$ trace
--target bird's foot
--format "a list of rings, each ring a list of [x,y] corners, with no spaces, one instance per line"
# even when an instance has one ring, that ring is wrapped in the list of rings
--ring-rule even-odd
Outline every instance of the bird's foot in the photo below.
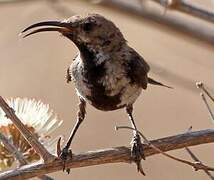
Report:
[[[65,147],[62,149],[62,151],[59,156],[63,162],[63,172],[66,171],[69,175],[70,171],[70,168],[66,168],[66,162],[68,158],[72,158],[72,153],[71,149],[69,149]]]
[[[136,163],[138,172],[141,172],[144,176],[145,174],[142,167],[141,163],[141,159],[144,159],[145,161],[145,157],[143,148],[139,134],[135,134],[132,140],[131,145],[131,156],[132,160]]]
[[[72,158],[72,150],[67,148],[68,147],[64,147],[61,151],[60,143],[61,139],[60,137],[57,144],[57,153],[58,157],[62,160],[63,164],[63,172],[66,171],[69,175],[70,171],[70,168],[66,168],[66,161],[70,158]]]

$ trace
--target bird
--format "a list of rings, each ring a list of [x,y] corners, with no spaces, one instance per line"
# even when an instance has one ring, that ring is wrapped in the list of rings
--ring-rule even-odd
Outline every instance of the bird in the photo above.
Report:
[[[86,113],[86,103],[90,104],[100,111],[112,111],[123,108],[125,109],[133,129],[133,137],[131,143],[131,158],[136,163],[138,171],[144,174],[141,165],[141,159],[145,159],[143,148],[136,124],[133,117],[133,105],[143,90],[146,90],[148,84],[163,86],[171,89],[171,87],[153,79],[148,76],[150,69],[149,65],[140,54],[136,52],[133,48],[129,46],[125,38],[119,28],[110,20],[99,14],[95,14],[79,15],[75,15],[67,19],[60,21],[55,20],[38,22],[29,26],[22,31],[21,34],[25,34],[24,38],[37,33],[54,31],[58,32],[71,41],[79,50],[77,54],[70,65],[67,70],[66,77],[68,83],[72,81],[75,85],[76,93],[79,99],[79,110],[77,114],[77,118],[76,123],[66,144],[62,150],[60,147],[60,138],[58,142],[58,156],[63,160],[65,169],[65,163],[68,157],[72,157],[72,152],[70,148],[73,139],[81,123],[84,121]],[[69,173],[69,168],[65,170]]]

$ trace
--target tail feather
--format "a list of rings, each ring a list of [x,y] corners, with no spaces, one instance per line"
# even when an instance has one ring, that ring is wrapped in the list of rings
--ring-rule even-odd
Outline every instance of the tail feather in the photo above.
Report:
[[[157,85],[169,88],[173,89],[173,87],[168,86],[151,78],[149,76],[148,78],[148,83],[155,85]]]

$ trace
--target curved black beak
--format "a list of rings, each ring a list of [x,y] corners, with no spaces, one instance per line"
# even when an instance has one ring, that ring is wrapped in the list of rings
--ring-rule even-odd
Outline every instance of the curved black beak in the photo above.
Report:
[[[24,29],[21,33],[22,34],[26,32],[31,29],[43,26],[54,26],[52,27],[44,27],[36,29],[29,33],[28,33],[22,37],[24,38],[33,34],[41,32],[54,31],[60,32],[60,33],[64,34],[72,31],[72,27],[71,26],[70,27],[68,23],[59,21],[43,21],[45,22],[40,22],[32,25]]]

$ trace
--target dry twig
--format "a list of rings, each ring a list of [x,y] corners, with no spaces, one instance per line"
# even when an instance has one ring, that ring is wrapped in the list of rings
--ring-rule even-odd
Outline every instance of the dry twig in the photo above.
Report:
[[[89,166],[104,164],[109,163],[119,163],[124,162],[129,163],[131,162],[130,151],[130,147],[116,147],[112,148],[87,152],[81,154],[73,155],[73,158],[68,160],[66,163],[66,167],[71,168],[75,168]],[[214,129],[208,129],[204,130],[181,134],[151,141],[152,144],[163,152],[178,149],[184,148],[185,147],[214,142]],[[59,158],[51,162],[45,164],[41,162],[32,164],[13,170],[4,172],[0,174],[0,179],[3,180],[9,179],[11,180],[20,178],[25,179],[30,178],[57,171],[62,170],[63,166],[62,167],[62,162]],[[147,145],[143,145],[145,156],[149,156],[160,153]],[[210,171],[214,171],[214,168],[205,166],[199,164],[197,169],[206,169]]]
[[[168,154],[164,152],[150,142],[142,133],[143,132],[138,131],[138,132],[144,140],[147,145],[155,150],[161,154],[169,158],[179,162],[183,163],[192,167],[196,170],[196,171],[201,169],[208,172],[209,169],[214,169],[214,168],[206,166],[207,165],[202,164],[202,162],[201,161],[193,162],[192,162],[179,158],[176,157]],[[118,129],[126,129],[135,130],[131,127],[125,126],[119,126],[115,128]]]
[[[24,158],[23,154],[19,151],[18,150],[12,143],[10,143],[8,138],[6,137],[5,136],[5,135],[0,132],[0,140],[4,145],[9,152],[15,156],[15,158],[19,161],[20,165],[20,166],[28,164],[27,163],[27,162]]]
[[[14,155],[17,160],[19,161],[21,167],[22,166],[28,164],[28,163],[21,152],[11,143],[10,142],[8,138],[6,137],[0,132],[0,140],[4,145],[9,152]],[[40,178],[42,180],[52,180],[54,179],[48,176],[44,175],[37,178]]]
[[[159,153],[172,159],[186,164],[192,166],[196,170],[204,170],[208,174],[210,178],[213,178],[209,171],[214,171],[214,168],[204,165],[191,151],[187,146],[191,146],[206,143],[214,142],[214,130],[203,130],[205,131],[192,132],[188,132],[184,134],[174,136],[152,141],[147,140],[147,139],[143,134],[139,132],[144,139],[148,145],[143,145],[145,150],[145,156],[148,156]],[[68,160],[67,165],[68,168],[74,168],[108,163],[131,162],[130,152],[130,148],[126,147],[117,147],[115,148],[95,151],[77,155],[74,155],[73,158]],[[16,179],[21,177],[23,179],[39,176],[43,179],[51,179],[47,176],[42,176],[42,175],[62,169],[62,161],[51,154],[47,154],[54,158],[50,161],[47,161],[47,158],[44,165],[44,163],[33,164],[16,169],[11,171],[7,171],[0,174],[0,179]],[[30,131],[28,133],[25,127],[15,114],[13,109],[9,107],[2,97],[0,95],[0,106],[4,110],[7,117],[11,119],[24,136],[27,137],[26,139],[30,141],[33,147],[40,153],[41,157],[47,157],[46,152],[47,151],[40,143],[38,144],[42,146],[42,150],[41,150]],[[171,150],[185,147],[188,152],[191,156],[196,162],[191,162],[173,156],[164,152]],[[10,150],[14,152],[15,154],[20,160],[22,164],[27,164],[23,157],[18,154],[15,147],[8,145],[8,141],[5,141]],[[3,141],[6,140],[3,136],[0,136]],[[129,127],[118,127],[123,128],[133,129]]]
[[[208,90],[207,90],[202,82],[196,82],[196,86],[204,92],[205,92],[210,99],[214,102],[214,98],[211,94],[211,92],[210,94]]]
[[[191,157],[195,162],[199,162],[201,164],[203,163],[198,159],[200,158],[196,158],[198,157],[187,147],[185,147],[185,149]],[[210,177],[210,179],[214,180],[214,176],[206,169],[202,170]]]
[[[174,16],[172,14],[168,15],[168,14],[163,15],[157,10],[153,8],[149,8],[145,6],[139,6],[139,3],[132,2],[120,0],[98,0],[97,3],[108,5],[119,8],[119,9],[131,12],[157,22],[174,27],[178,30],[189,34],[190,35],[206,41],[212,44],[214,43],[214,30],[211,25],[209,27],[208,25],[202,26],[200,22],[196,23],[192,21]],[[176,10],[187,13],[205,20],[209,21],[213,23],[214,21],[214,13],[197,5],[193,4],[189,1],[183,0],[172,0],[172,3],[168,3],[170,0],[150,0],[161,4],[165,4],[172,8],[176,8]],[[66,8],[59,3],[58,0],[47,0],[48,2],[52,2],[51,7],[59,14],[67,17],[70,14],[72,14],[69,9]],[[23,2],[35,2],[35,0],[0,0],[0,4],[18,3]],[[42,1],[38,0],[36,1]]]
[[[202,98],[202,99],[204,102],[207,108],[211,118],[214,123],[214,114],[213,114],[211,109],[206,99],[206,98],[203,93],[200,93],[200,95]]]
[[[206,41],[212,44],[214,43],[214,30],[213,26],[204,26],[199,22],[195,22],[191,21],[186,18],[186,19],[170,14],[161,15],[160,11],[155,8],[144,7],[142,10],[142,6],[137,3],[130,3],[129,1],[117,0],[102,0],[100,4],[106,5],[123,10],[126,12],[130,12],[136,14],[154,21],[169,26],[173,27],[177,30],[187,33],[190,35]]]
[[[203,93],[203,92],[207,94],[206,95],[214,102],[214,98],[213,97],[209,92],[204,86],[202,82],[196,82],[197,89],[198,88],[202,90],[202,94],[201,92],[200,95],[201,96],[204,103],[205,103],[206,107],[207,108],[211,118],[214,123],[214,115],[210,107],[204,94]]]
[[[185,147],[185,149],[191,157],[195,162],[198,162],[202,164],[202,163],[199,159],[190,149],[191,148]],[[210,179],[214,180],[214,176],[207,170],[206,169],[202,170],[208,175],[209,178],[210,176]],[[192,130],[192,126],[189,128],[188,128],[187,132],[191,132]]]
[[[192,1],[180,0],[170,0],[172,1],[166,0],[150,0],[166,7],[167,8],[174,9],[188,14],[205,20],[213,23],[214,21],[214,12],[210,11],[210,10],[202,8],[200,5],[195,5],[197,4],[192,3]]]
[[[196,82],[196,84],[197,88],[201,89],[204,92],[209,96],[212,101],[213,99],[213,97],[211,95],[204,86],[202,82]],[[199,163],[202,164],[202,163],[198,157],[189,149],[191,148],[185,147],[185,149],[194,161]],[[206,98],[203,93],[200,93],[201,96],[210,114],[213,121],[214,121],[214,117],[210,107],[206,99]],[[214,180],[214,176],[206,169],[202,170],[207,174],[210,179]],[[191,132],[192,128],[192,125],[188,130],[187,132]]]

